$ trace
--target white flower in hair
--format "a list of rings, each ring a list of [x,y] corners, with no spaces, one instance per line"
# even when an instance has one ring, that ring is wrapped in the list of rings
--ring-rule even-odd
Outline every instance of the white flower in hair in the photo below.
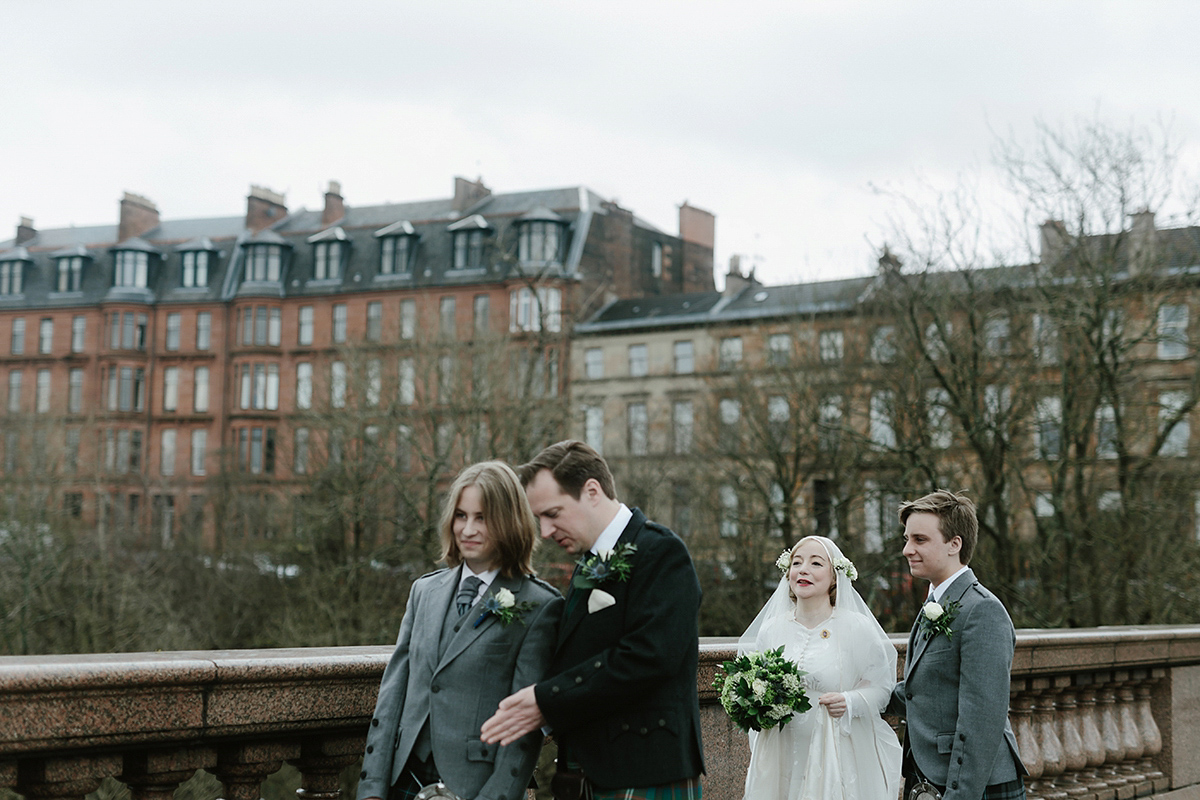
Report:
[[[790,549],[782,552],[775,562],[776,567],[783,573],[787,573],[791,566],[792,552]]]
[[[843,557],[833,559],[835,570],[844,574],[851,580],[856,580],[858,577],[858,572],[852,561]]]

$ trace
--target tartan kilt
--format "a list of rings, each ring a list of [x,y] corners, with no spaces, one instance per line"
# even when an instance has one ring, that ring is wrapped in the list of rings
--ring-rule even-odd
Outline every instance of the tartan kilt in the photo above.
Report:
[[[702,800],[702,788],[700,779],[696,777],[672,783],[649,787],[607,790],[592,789],[592,800]]]

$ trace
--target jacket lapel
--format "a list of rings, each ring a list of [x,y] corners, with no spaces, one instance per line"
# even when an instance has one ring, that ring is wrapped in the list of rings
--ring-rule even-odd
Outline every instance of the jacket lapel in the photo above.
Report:
[[[492,614],[484,615],[483,605],[486,600],[495,595],[501,588],[506,588],[516,596],[521,586],[521,579],[497,576],[479,601],[462,618],[462,624],[449,643],[435,671],[439,671],[465,650],[468,646],[493,625],[500,624]]]
[[[437,621],[433,624],[420,624],[421,636],[430,642],[428,646],[422,648],[428,668],[431,672],[437,667],[440,641],[445,619],[459,585],[462,567],[445,570],[438,578],[437,582],[431,589],[428,600],[430,607],[424,618]]]
[[[575,589],[572,585],[568,590],[568,595],[572,592],[580,592],[578,600],[573,599],[574,606],[566,616],[559,630],[557,646],[560,648],[567,638],[587,615],[587,603],[591,589]],[[646,520],[645,516],[640,510],[635,508],[632,512],[632,516],[618,540],[617,546],[633,542]],[[583,553],[580,558],[590,558],[591,553]],[[636,557],[633,565],[636,570]]]
[[[939,604],[944,606],[951,601],[960,603],[966,592],[976,581],[973,571],[968,568],[964,573],[958,576],[943,595]],[[919,622],[921,618],[921,612],[918,612],[917,621],[914,625],[913,633],[910,637],[910,650],[912,654],[911,660],[906,664],[905,673],[907,677],[927,648],[933,637],[919,631]],[[915,636],[915,651],[912,650],[913,646]]]

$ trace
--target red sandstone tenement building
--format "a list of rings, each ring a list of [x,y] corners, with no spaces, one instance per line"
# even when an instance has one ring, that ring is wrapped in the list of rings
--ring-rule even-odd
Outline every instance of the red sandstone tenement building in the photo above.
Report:
[[[47,487],[45,500],[92,525],[121,519],[168,542],[182,528],[213,531],[205,507],[208,482],[224,468],[263,483],[285,483],[300,468],[306,443],[286,420],[324,400],[335,410],[348,389],[341,349],[360,344],[386,355],[387,379],[407,403],[422,403],[417,376],[394,356],[433,338],[447,343],[561,330],[615,298],[712,290],[714,216],[684,203],[679,210],[680,235],[669,235],[584,187],[495,194],[481,182],[455,178],[454,196],[419,202],[357,206],[344,202],[339,184],[331,182],[321,210],[289,210],[283,195],[252,186],[243,216],[165,220],[152,200],[125,193],[116,224],[40,230],[23,217],[13,239],[0,242],[0,379],[6,388],[0,416],[0,469],[6,481]],[[566,338],[547,354],[552,392],[566,379]],[[368,370],[366,394],[386,377]]]

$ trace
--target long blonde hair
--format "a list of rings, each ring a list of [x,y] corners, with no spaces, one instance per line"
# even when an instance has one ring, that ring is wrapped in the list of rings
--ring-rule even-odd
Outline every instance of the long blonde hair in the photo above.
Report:
[[[453,533],[453,518],[463,490],[470,486],[478,487],[489,540],[495,553],[498,567],[506,578],[532,573],[532,554],[538,540],[538,526],[518,477],[511,467],[501,461],[487,461],[468,466],[459,473],[447,495],[439,522],[439,531],[442,547],[441,559],[452,567],[457,567],[464,560]]]

